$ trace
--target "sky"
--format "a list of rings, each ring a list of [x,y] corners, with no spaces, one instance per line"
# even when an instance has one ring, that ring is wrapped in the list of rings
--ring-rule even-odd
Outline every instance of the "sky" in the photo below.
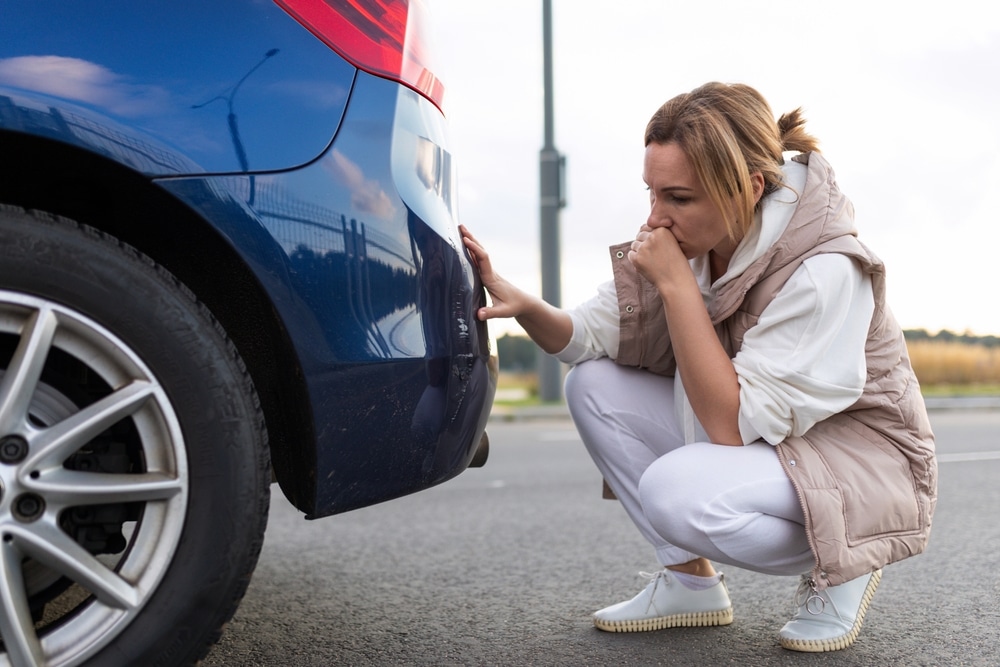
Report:
[[[998,198],[1000,194],[1000,19],[990,4],[977,0],[950,1],[844,0],[839,2],[714,0],[671,2],[667,0],[552,0],[555,147],[566,157],[566,206],[560,213],[562,307],[572,307],[588,299],[612,274],[606,246],[631,239],[648,215],[648,198],[641,176],[645,122],[662,103],[709,80],[753,85],[768,99],[776,116],[800,106],[843,190],[854,204],[859,238],[886,262],[889,305],[904,328],[1000,335]],[[543,141],[544,96],[541,0],[507,0],[501,4],[475,0],[428,0],[437,68],[445,87],[445,106],[459,178],[459,218],[487,248],[497,272],[530,292],[541,295],[538,164]],[[522,332],[512,320],[494,320],[496,335]]]

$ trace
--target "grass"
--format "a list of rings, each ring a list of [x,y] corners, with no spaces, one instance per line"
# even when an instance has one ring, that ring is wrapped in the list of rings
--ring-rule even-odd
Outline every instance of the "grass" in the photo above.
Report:
[[[972,392],[976,394],[997,393],[1000,388],[1000,347],[989,347],[978,344],[923,340],[925,341],[909,341],[908,346],[911,363],[923,387],[952,391]]]
[[[507,371],[501,371],[498,380],[498,389],[495,404],[515,407],[540,405],[539,391],[537,374],[526,372],[515,373]]]

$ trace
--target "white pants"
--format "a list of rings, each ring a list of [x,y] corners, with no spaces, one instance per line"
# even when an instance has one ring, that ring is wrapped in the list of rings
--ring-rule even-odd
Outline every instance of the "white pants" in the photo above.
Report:
[[[602,474],[643,536],[652,544],[661,565],[681,564],[700,557],[754,571],[778,575],[797,575],[808,572],[816,563],[805,536],[803,511],[793,487],[781,466],[773,446],[761,442],[739,447],[700,442],[684,445],[682,430],[676,425],[673,379],[601,359],[578,364],[567,376],[565,390],[568,407],[582,439]]]

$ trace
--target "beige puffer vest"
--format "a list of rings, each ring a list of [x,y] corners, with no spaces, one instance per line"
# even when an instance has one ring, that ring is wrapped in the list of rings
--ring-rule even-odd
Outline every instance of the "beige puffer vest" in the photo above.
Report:
[[[812,576],[818,588],[840,584],[926,549],[936,500],[937,472],[933,438],[919,386],[910,365],[902,332],[885,303],[885,275],[883,263],[854,237],[852,206],[836,185],[831,167],[818,153],[793,158],[808,164],[807,180],[792,219],[782,237],[741,275],[726,285],[708,309],[721,342],[732,358],[740,348],[745,334],[803,260],[820,253],[841,253],[853,258],[872,277],[875,307],[866,345],[867,379],[862,395],[852,407],[815,425],[801,437],[790,437],[776,446],[776,451],[803,504],[808,539],[818,562]],[[661,300],[655,288],[637,274],[626,257],[629,243],[611,247],[621,320],[618,363],[668,375],[676,370]]]

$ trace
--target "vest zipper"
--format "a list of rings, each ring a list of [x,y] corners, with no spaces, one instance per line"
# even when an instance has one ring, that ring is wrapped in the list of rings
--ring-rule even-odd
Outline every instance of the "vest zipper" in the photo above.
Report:
[[[804,529],[808,544],[817,564],[810,573],[810,583],[816,591],[826,587],[826,577],[821,564],[817,548],[811,531],[807,524]],[[800,486],[791,473],[790,468],[796,466],[795,459],[787,461],[780,444],[775,446],[780,463],[793,488],[800,503],[805,521],[809,522],[806,503]],[[822,585],[818,581],[822,579]]]

